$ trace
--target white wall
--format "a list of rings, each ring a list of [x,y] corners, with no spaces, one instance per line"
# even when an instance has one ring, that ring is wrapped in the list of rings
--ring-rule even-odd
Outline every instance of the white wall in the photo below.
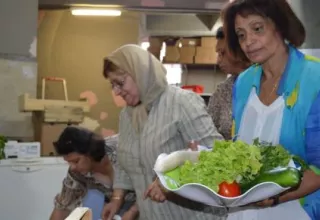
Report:
[[[33,135],[33,131],[31,121],[31,114],[21,113],[18,110],[18,96],[24,93],[28,93],[32,96],[36,96],[37,68],[37,63],[35,58],[30,54],[29,50],[32,43],[37,34],[38,0],[0,0],[0,27],[1,31],[0,50],[0,102],[1,106],[0,111],[0,134],[3,135],[17,137],[29,137]]]
[[[204,93],[212,93],[216,90],[217,85],[226,79],[227,75],[219,71],[212,69],[214,70],[196,70],[192,69],[194,70],[185,71],[182,75],[182,84],[185,85],[200,85],[204,86]]]

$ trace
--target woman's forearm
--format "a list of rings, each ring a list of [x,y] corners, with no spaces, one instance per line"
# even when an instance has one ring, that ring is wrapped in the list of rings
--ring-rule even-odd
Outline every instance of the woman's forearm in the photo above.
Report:
[[[281,202],[285,202],[293,200],[299,199],[308,195],[320,189],[320,176],[316,174],[312,171],[310,170],[306,170],[308,171],[305,171],[303,176],[302,181],[298,189],[294,191],[290,192],[287,193],[282,196],[279,197],[279,201]]]
[[[130,207],[129,211],[132,212],[136,217],[139,213],[139,211],[137,203],[135,203]]]
[[[120,189],[114,189],[113,191],[111,200],[123,200],[126,192],[124,191],[126,190]]]
[[[55,209],[54,209],[50,217],[50,220],[62,220],[66,218],[67,218],[70,213],[71,212],[67,210]]]
[[[111,203],[116,205],[117,209],[117,211],[119,210],[124,203],[124,199],[126,191],[122,189],[114,189],[111,197],[107,203]]]

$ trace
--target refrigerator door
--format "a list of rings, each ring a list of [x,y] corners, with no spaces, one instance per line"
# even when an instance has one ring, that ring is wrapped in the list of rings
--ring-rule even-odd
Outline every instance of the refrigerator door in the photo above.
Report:
[[[0,189],[1,194],[0,199],[1,206],[0,207],[1,219],[14,220],[43,220],[48,219],[53,209],[53,201],[55,196],[61,189],[63,179],[66,175],[68,168],[68,164],[64,162],[62,158],[54,157],[53,158],[19,159],[9,159],[0,161],[0,172],[1,174]]]

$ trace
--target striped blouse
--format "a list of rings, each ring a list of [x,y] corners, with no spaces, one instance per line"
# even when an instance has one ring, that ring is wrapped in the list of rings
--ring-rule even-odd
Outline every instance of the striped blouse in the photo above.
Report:
[[[143,195],[148,186],[153,182],[155,175],[153,171],[153,167],[158,155],[162,153],[168,153],[186,148],[189,141],[193,140],[198,141],[201,145],[212,146],[213,140],[223,138],[217,132],[213,124],[211,117],[207,113],[205,104],[202,98],[195,93],[175,87],[168,87],[153,103],[148,115],[148,119],[141,134],[137,135],[132,125],[131,119],[125,107],[122,111],[120,117],[118,155],[118,165],[116,169],[116,173],[114,185],[115,189],[135,190],[140,214],[139,220],[183,220],[187,219],[198,220],[205,220],[226,219],[226,213],[224,209],[218,209],[210,207],[206,207],[200,204],[181,198],[169,199],[163,203],[158,203],[148,199],[144,200]]]

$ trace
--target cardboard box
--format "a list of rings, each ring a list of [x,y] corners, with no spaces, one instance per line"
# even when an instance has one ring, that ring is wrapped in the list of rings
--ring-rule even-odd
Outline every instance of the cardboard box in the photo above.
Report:
[[[64,220],[92,220],[92,213],[91,209],[84,207],[79,207],[75,209],[71,212],[71,214]]]
[[[179,62],[183,64],[190,64],[194,63],[194,59],[196,52],[196,47],[193,47],[190,46],[186,47],[181,47],[180,50],[180,57]]]
[[[68,125],[66,124],[52,124],[42,123],[40,126],[39,137],[41,137],[37,140],[40,141],[41,145],[41,155],[44,156],[55,156],[56,154],[53,144],[53,143],[55,140],[56,142],[60,135],[63,131]]]
[[[217,62],[217,55],[215,49],[215,47],[197,47],[196,51],[195,62],[197,64],[216,64]]]
[[[216,37],[202,37],[201,40],[201,47],[214,47],[215,49],[217,42]]]
[[[162,47],[151,47],[151,45],[148,49],[148,51],[156,57],[156,58],[160,60],[160,56]]]
[[[180,40],[180,41],[182,45],[182,47],[193,47],[200,46],[200,44],[201,42],[199,38],[184,38]]]
[[[166,49],[166,53],[164,58],[164,62],[167,63],[178,63],[180,58],[180,51],[179,47],[173,46],[167,46]]]
[[[33,112],[33,120],[34,132],[35,138],[34,136],[35,141],[37,141],[41,143],[41,156],[55,156],[56,154],[53,144],[54,141],[56,141],[64,129],[70,125],[63,123],[44,123],[43,120],[43,113],[39,112],[35,112],[34,114]]]
[[[161,48],[164,41],[162,38],[156,37],[149,37],[149,41],[150,47]]]

